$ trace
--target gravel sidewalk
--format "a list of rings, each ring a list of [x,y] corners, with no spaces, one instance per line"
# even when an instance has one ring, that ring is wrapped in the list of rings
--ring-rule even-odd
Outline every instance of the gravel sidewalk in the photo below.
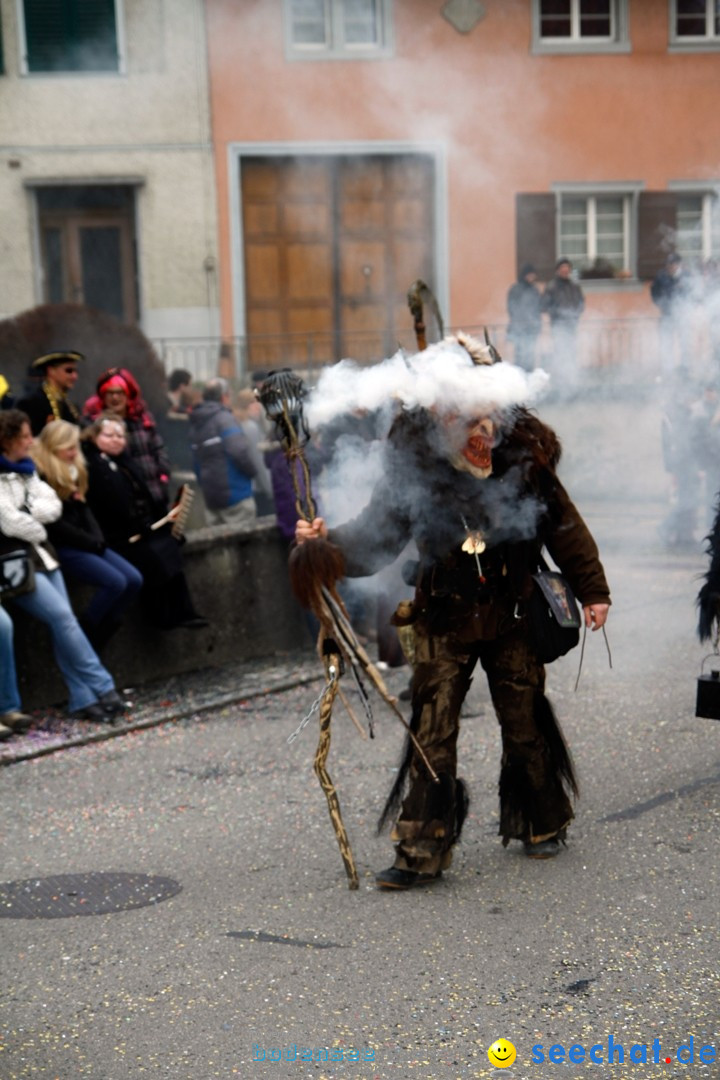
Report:
[[[305,683],[322,680],[323,674],[319,660],[312,649],[302,652],[249,661],[187,673],[134,688],[123,688],[121,692],[128,702],[128,711],[113,724],[105,724],[67,719],[60,707],[31,711],[34,722],[27,732],[16,735],[0,744],[0,766],[41,756],[63,749],[117,737],[134,730],[148,728]]]

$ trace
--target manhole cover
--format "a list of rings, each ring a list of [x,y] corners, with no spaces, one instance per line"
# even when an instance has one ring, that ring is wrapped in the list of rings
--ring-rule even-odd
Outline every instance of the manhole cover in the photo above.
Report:
[[[181,891],[182,885],[170,878],[140,874],[96,872],[96,873],[59,875],[43,878],[36,878],[0,884],[0,918],[47,919],[118,912],[156,904],[168,899]]]

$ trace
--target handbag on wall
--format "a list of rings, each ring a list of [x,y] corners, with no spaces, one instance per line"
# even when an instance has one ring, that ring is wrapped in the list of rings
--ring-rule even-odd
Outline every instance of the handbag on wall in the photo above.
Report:
[[[35,568],[28,549],[24,547],[11,547],[7,550],[0,552],[0,599],[4,600],[33,591],[35,587]]]
[[[533,644],[541,663],[548,663],[567,653],[578,644],[582,622],[577,601],[567,581],[559,572],[551,571],[541,558],[542,569],[533,575],[533,591],[527,603],[527,610]]]

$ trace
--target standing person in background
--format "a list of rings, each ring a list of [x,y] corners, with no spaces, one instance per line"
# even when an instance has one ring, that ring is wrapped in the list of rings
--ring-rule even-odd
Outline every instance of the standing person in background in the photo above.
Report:
[[[55,547],[65,574],[94,587],[96,591],[80,621],[90,642],[96,650],[101,649],[119,628],[126,609],[139,594],[143,581],[140,571],[107,545],[101,528],[86,502],[88,484],[87,469],[79,444],[80,431],[76,426],[63,421],[57,421],[43,429],[32,448],[32,456],[42,477],[53,489],[62,501],[62,516],[47,526],[48,536]]]
[[[249,441],[252,456],[256,471],[253,480],[253,492],[258,516],[266,516],[274,514],[275,510],[272,481],[269,471],[265,463],[263,451],[266,444],[263,407],[252,389],[246,388],[237,393],[234,413]]]
[[[194,408],[190,416],[190,437],[196,472],[205,502],[209,524],[250,524],[256,520],[256,506],[252,490],[252,481],[256,471],[250,441],[230,409],[230,394],[227,380],[218,377],[209,381],[204,388],[202,403]]]
[[[191,388],[192,380],[192,374],[184,369],[175,369],[169,374],[167,395],[168,401],[168,413],[176,415],[187,415],[191,410],[193,404]]]
[[[658,272],[650,287],[651,298],[660,311],[660,368],[666,376],[676,366],[689,367],[692,359],[690,348],[689,331],[689,308],[692,300],[693,286],[691,278],[684,267],[682,257],[677,253],[670,253],[667,257],[664,268]]]
[[[167,383],[168,389],[167,393],[168,405],[167,411],[157,419],[173,473],[193,473],[193,464],[190,446],[188,421],[192,408],[200,401],[200,392],[192,388],[192,374],[184,369],[175,369],[170,373]]]
[[[127,369],[114,367],[104,372],[97,382],[96,395],[87,400],[82,413],[93,421],[105,410],[123,419],[126,431],[127,451],[134,462],[153,499],[153,514],[158,518],[166,514],[169,503],[169,487],[171,467],[164,443],[153,416],[144,403],[137,381]]]
[[[75,424],[80,424],[80,413],[73,403],[69,400],[68,395],[74,388],[78,378],[78,364],[85,359],[82,353],[61,351],[43,355],[31,363],[31,371],[36,374],[43,374],[43,382],[34,392],[18,401],[17,407],[29,416],[32,433],[36,436],[48,422],[58,419],[62,419]]]
[[[40,480],[30,455],[33,439],[27,415],[19,410],[0,411],[0,530],[4,537],[22,541],[35,565],[35,586],[31,591],[11,598],[9,604],[46,623],[51,633],[55,658],[69,692],[68,710],[71,718],[107,722],[126,708],[115,688],[112,677],[102,665],[80,626],[72,610],[56,554],[48,542],[46,525],[58,519],[62,511],[61,501],[50,486]]]
[[[554,278],[546,286],[541,299],[542,311],[549,316],[553,339],[553,382],[559,394],[567,396],[572,394],[578,383],[578,374],[576,340],[578,323],[586,305],[581,287],[572,278],[572,264],[569,258],[563,257],[556,262]]]
[[[536,284],[537,274],[534,266],[528,263],[521,268],[516,282],[510,287],[507,297],[507,309],[509,317],[508,335],[514,346],[514,363],[529,372],[534,369],[537,340],[542,328],[541,294]]]

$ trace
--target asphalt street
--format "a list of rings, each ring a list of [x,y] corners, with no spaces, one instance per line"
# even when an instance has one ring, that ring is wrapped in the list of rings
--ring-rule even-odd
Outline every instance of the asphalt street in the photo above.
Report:
[[[321,684],[306,682],[232,701],[225,697],[177,720],[0,768],[3,857],[0,916],[12,914],[45,883],[44,907],[0,920],[1,1080],[32,1078],[131,1080],[149,1075],[184,1080],[258,1076],[364,1080],[449,1080],[503,1076],[520,1080],[571,1075],[659,1078],[720,1077],[720,1002],[717,901],[720,854],[720,722],[694,717],[696,683],[706,651],[696,642],[694,600],[705,561],[702,550],[669,551],[663,541],[668,485],[660,461],[658,409],[644,400],[596,400],[541,410],[565,439],[562,475],[598,539],[614,598],[608,628],[612,670],[601,634],[589,634],[577,691],[578,649],[549,668],[549,691],[572,749],[582,789],[567,847],[553,862],[528,861],[517,844],[504,850],[497,836],[498,730],[481,673],[465,705],[459,757],[472,799],[462,843],[442,882],[403,894],[376,891],[372,875],[392,862],[389,837],[376,835],[375,824],[400,754],[404,730],[378,701],[375,740],[362,739],[338,702],[329,761],[360,875],[359,891],[349,891],[322,792],[312,771],[317,726],[311,721],[291,744],[287,740],[311,707]],[[501,1074],[488,1058],[488,1049],[499,1037],[513,1043],[517,1057]],[[120,910],[86,913],[112,904],[112,874],[130,890]],[[395,693],[405,685],[406,671],[388,675]],[[64,902],[76,913],[58,918]]]

